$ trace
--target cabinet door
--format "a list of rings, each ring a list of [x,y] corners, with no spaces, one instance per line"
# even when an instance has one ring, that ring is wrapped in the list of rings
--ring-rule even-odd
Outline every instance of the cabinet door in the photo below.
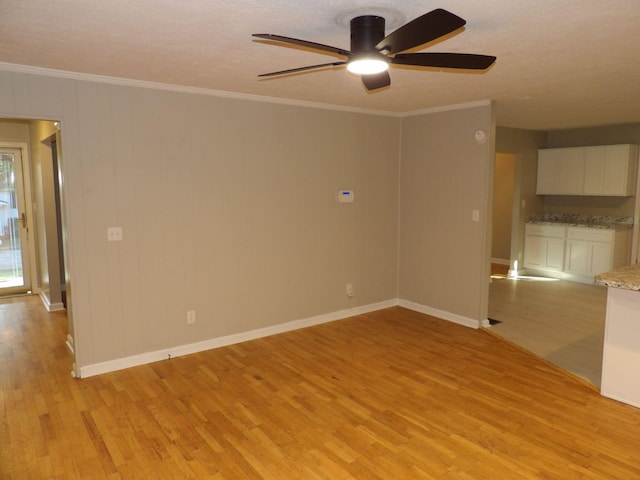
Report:
[[[603,195],[604,189],[605,163],[605,147],[590,147],[585,150],[584,171],[584,195]]]
[[[526,236],[525,238],[524,267],[541,268],[545,268],[546,262],[547,241],[544,237],[536,236]]]
[[[564,254],[565,240],[561,238],[548,238],[547,240],[546,263],[546,267],[550,269],[559,270],[563,270],[564,264]]]
[[[612,243],[605,243],[593,242],[590,246],[590,256],[589,275],[595,275],[610,271],[612,268]]]
[[[588,275],[590,268],[590,242],[579,240],[569,240],[567,243],[567,254],[566,271],[580,275]]]
[[[603,191],[605,195],[629,195],[627,187],[628,183],[629,157],[629,145],[611,145],[605,147],[605,165],[603,179]]]
[[[614,145],[598,146],[585,148],[584,195],[619,196],[629,196],[634,194],[635,188],[635,146],[624,144],[622,145]]]
[[[580,146],[575,148],[564,148],[559,150],[561,153],[559,159],[559,163],[557,170],[556,190],[558,194],[567,195],[582,195],[584,190],[584,155],[585,149]]]

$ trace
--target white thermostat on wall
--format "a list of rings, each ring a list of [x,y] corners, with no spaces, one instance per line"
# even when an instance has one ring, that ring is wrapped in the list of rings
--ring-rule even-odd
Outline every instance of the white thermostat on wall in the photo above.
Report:
[[[339,190],[338,193],[338,202],[341,203],[353,203],[354,201],[354,191],[352,190]]]

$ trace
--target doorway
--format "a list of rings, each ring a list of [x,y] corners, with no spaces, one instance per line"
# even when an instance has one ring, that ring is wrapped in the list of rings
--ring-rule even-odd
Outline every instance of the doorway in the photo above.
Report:
[[[12,118],[0,118],[0,147],[10,149],[3,158],[6,162],[4,176],[0,174],[0,188],[14,181],[23,180],[21,195],[18,188],[12,201],[10,192],[0,191],[0,200],[7,201],[8,219],[0,229],[6,225],[7,234],[14,232],[14,248],[9,248],[10,243],[1,237],[3,245],[13,256],[11,265],[17,265],[15,270],[22,270],[24,286],[14,286],[12,290],[0,291],[0,295],[10,295],[23,293],[37,295],[47,311],[64,311],[67,319],[67,338],[65,344],[71,355],[72,374],[75,374],[75,335],[66,264],[65,235],[64,185],[63,181],[64,163],[61,122],[54,119]],[[19,255],[15,244],[19,238],[20,247]],[[19,154],[22,161],[16,160]],[[17,263],[19,257],[21,268]]]
[[[515,166],[516,161],[514,155],[505,153],[496,153],[494,175],[493,209],[492,216],[492,263],[510,268],[512,233],[512,229],[514,217],[514,208],[513,204],[514,200],[515,178],[516,171]]]
[[[493,274],[489,289],[489,331],[525,349],[598,387],[600,386],[606,291],[604,287],[542,277],[527,277],[522,268],[523,261],[524,225],[528,215],[542,211],[543,205],[535,194],[535,157],[525,164],[517,164],[524,161],[514,155],[497,153],[496,157],[494,182],[492,244],[491,258]]]
[[[25,193],[25,180],[24,175],[28,170],[23,162],[24,156],[21,148],[13,147],[0,147],[0,296],[27,293],[31,291],[30,251],[33,238],[27,214],[30,203]]]

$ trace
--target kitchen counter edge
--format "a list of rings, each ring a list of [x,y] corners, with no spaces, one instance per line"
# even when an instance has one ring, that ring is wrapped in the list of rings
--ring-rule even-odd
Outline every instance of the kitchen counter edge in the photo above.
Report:
[[[595,283],[609,287],[636,291],[640,291],[640,264],[636,264],[618,268],[612,271],[599,274],[595,276]]]

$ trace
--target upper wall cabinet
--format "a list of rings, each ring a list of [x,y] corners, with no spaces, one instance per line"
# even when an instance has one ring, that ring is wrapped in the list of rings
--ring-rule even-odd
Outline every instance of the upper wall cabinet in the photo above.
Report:
[[[574,195],[583,195],[584,171],[584,154],[582,146],[577,148],[562,148],[539,150],[538,161],[537,194]]]
[[[579,195],[602,196],[630,196],[634,194],[635,190],[638,149],[636,145],[625,144],[588,147],[559,148],[539,150],[537,184],[536,193],[542,195]]]
[[[585,148],[584,169],[584,195],[605,195],[628,196],[633,195],[635,191],[635,184],[637,157],[637,147],[633,145],[608,145]]]

